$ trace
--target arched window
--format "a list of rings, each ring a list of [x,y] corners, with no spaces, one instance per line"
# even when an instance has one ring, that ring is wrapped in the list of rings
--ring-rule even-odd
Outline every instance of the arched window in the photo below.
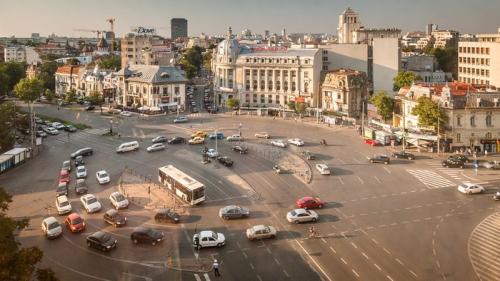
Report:
[[[486,126],[492,126],[492,118],[491,114],[487,114],[486,117]]]
[[[304,92],[307,93],[308,93],[308,85],[310,85],[306,82],[304,85]]]

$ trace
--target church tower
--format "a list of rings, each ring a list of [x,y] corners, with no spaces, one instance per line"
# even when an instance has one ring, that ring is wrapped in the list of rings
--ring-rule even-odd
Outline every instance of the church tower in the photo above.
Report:
[[[351,8],[347,8],[343,13],[339,15],[339,24],[337,30],[338,39],[338,43],[344,44],[351,43],[356,43],[353,37],[354,37],[353,32],[358,30],[362,27],[358,17],[358,14],[354,12]]]

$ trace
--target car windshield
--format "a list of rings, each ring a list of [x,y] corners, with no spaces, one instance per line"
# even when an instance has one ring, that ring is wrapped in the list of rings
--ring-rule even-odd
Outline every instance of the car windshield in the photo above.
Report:
[[[59,223],[58,222],[55,222],[51,223],[48,225],[48,229],[53,229],[59,227]]]
[[[106,172],[102,172],[104,173],[100,173],[99,176],[100,178],[104,178],[108,176]]]
[[[64,207],[69,205],[69,202],[67,201],[62,201],[60,204],[61,207]]]
[[[466,189],[468,188],[468,186],[464,184],[461,184],[460,187]]]
[[[72,220],[71,224],[76,225],[82,223],[82,219],[79,217],[76,218]]]
[[[87,200],[87,204],[92,204],[98,201],[97,200],[97,199],[93,197],[92,197]]]
[[[297,214],[295,211],[291,211],[291,215],[294,216],[298,215]]]
[[[77,170],[79,172],[84,172],[85,171],[85,167],[78,167]]]
[[[212,239],[213,237],[216,241],[218,238],[218,237],[217,233],[213,232],[212,235]]]
[[[115,197],[117,201],[121,201],[125,200],[125,199],[124,195],[120,194],[116,194],[118,195],[115,195]]]

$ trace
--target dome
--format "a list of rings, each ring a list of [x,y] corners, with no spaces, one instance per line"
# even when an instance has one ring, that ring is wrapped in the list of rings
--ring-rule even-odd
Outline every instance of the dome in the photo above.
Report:
[[[218,54],[220,55],[224,55],[234,57],[238,56],[240,50],[240,46],[237,40],[229,38],[224,40],[218,45]]]
[[[107,41],[103,38],[101,38],[98,43],[97,46],[99,48],[107,48],[108,46],[108,45]]]

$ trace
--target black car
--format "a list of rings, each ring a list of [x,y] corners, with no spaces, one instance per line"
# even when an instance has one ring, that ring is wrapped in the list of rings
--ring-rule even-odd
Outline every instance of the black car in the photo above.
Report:
[[[381,163],[386,164],[386,165],[390,163],[390,158],[388,156],[384,155],[375,155],[369,159],[370,163]]]
[[[87,105],[86,107],[85,105],[85,110],[88,111],[94,110],[96,108],[92,105]]]
[[[164,238],[164,233],[151,228],[143,227],[138,227],[133,230],[133,231],[130,236],[130,237],[134,244],[141,243],[151,243],[152,245],[156,245],[157,243],[162,241]]]
[[[93,154],[93,149],[89,147],[85,147],[87,148],[83,148],[76,151],[70,155],[71,157],[71,159],[75,159],[78,156],[88,156]]]
[[[460,161],[466,163],[471,162],[471,161],[467,156],[463,155],[451,155],[447,158],[450,159],[457,161]]]
[[[229,157],[225,156],[221,157],[219,157],[217,158],[218,162],[227,167],[229,167],[233,166],[233,162]]]
[[[232,147],[232,150],[241,154],[247,154],[248,152],[248,148],[243,146],[242,146],[237,145]]]
[[[57,188],[56,191],[56,197],[59,196],[66,195],[67,197],[68,193],[68,188],[67,183],[63,182],[61,183],[59,183]]]
[[[187,142],[185,138],[176,136],[168,140],[168,144],[185,144]]]
[[[86,238],[87,246],[93,248],[98,249],[104,251],[108,251],[114,248],[116,248],[117,244],[117,240],[111,236],[111,234],[101,231],[97,231]]]
[[[64,127],[64,130],[68,132],[75,132],[77,131],[76,127],[75,127],[72,125],[68,125]]]
[[[126,217],[124,216],[116,210],[114,209],[110,209],[106,211],[103,216],[104,221],[114,226],[115,227],[124,226],[126,223]]]
[[[87,193],[88,189],[88,188],[86,184],[85,179],[77,179],[75,185],[75,191],[78,195]]]
[[[399,158],[403,159],[414,160],[415,158],[414,154],[406,152],[407,151],[398,151],[393,153],[393,157],[397,159]]]
[[[302,154],[307,160],[315,160],[315,155],[313,154],[309,151],[303,151]]]
[[[154,218],[156,222],[167,222],[178,223],[180,220],[180,215],[176,213],[170,209],[166,208],[161,208],[163,209],[159,209]]]
[[[465,166],[465,162],[460,160],[457,158],[448,158],[447,160],[443,160],[441,163],[443,167],[454,168],[462,168],[462,170]]]
[[[168,142],[168,138],[164,136],[159,136],[154,138],[153,137],[152,142],[153,144],[158,143],[163,143]]]

